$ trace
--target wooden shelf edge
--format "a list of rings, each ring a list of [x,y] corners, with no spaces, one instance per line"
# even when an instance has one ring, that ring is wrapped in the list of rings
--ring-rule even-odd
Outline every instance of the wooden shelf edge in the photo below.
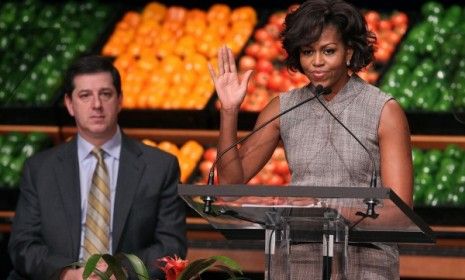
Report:
[[[125,133],[135,138],[141,139],[146,138],[156,141],[170,141],[178,144],[182,144],[189,140],[194,139],[203,144],[211,146],[216,145],[219,134],[219,130],[193,129],[171,129],[149,128],[122,128]],[[11,131],[26,132],[44,132],[50,135],[58,144],[61,138],[66,139],[76,133],[76,127],[72,126],[66,126],[62,127],[54,126],[20,125],[0,125],[0,133],[6,133]],[[411,141],[413,146],[426,149],[431,148],[437,148],[442,149],[451,143],[456,144],[465,149],[465,132],[463,136],[449,135],[411,135]],[[243,137],[247,135],[248,131],[239,131],[238,137]]]

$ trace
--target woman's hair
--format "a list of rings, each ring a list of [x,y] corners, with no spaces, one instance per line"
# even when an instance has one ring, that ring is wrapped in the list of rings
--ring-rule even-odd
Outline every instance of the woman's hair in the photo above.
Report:
[[[294,71],[296,70],[303,72],[300,62],[300,51],[301,47],[310,45],[319,39],[325,27],[332,25],[339,31],[344,45],[354,50],[348,68],[355,72],[357,72],[367,65],[373,60],[374,46],[376,39],[375,34],[367,29],[366,21],[359,11],[353,6],[341,0],[308,0],[302,4],[295,10],[286,16],[284,25],[284,29],[281,35],[283,46],[288,55],[285,62],[288,68]]]
[[[74,83],[74,79],[77,75],[86,74],[92,74],[104,72],[107,72],[111,74],[114,86],[116,90],[118,96],[122,94],[121,83],[121,78],[118,70],[114,67],[112,63],[108,58],[96,55],[92,55],[79,58],[75,63],[71,65],[67,72],[65,76],[63,90],[65,94],[71,97],[71,93],[73,92],[75,86]]]

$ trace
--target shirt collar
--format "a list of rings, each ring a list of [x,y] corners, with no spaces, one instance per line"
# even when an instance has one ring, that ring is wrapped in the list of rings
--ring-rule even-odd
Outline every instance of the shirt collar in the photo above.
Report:
[[[116,133],[111,138],[100,147],[106,152],[104,153],[114,158],[119,160],[121,147],[122,139],[122,134],[118,125]],[[80,162],[85,159],[89,156],[91,156],[91,152],[94,146],[78,134],[77,136],[78,154],[78,158]]]

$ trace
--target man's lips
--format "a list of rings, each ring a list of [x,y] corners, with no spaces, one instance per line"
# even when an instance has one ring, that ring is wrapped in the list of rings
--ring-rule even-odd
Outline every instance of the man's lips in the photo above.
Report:
[[[103,116],[91,116],[90,119],[95,120],[102,120],[106,117],[102,115]]]

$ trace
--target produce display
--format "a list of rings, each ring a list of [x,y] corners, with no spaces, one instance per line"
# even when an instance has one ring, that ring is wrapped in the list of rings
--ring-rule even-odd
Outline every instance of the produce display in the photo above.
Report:
[[[439,2],[427,2],[421,8],[421,19],[412,27],[403,41],[396,55],[391,67],[384,76],[380,85],[383,90],[394,95],[404,109],[411,111],[429,111],[440,112],[465,110],[465,9],[457,5],[451,5],[446,8]]]
[[[305,75],[288,71],[283,64],[286,53],[282,48],[279,37],[287,10],[272,12],[257,29],[257,12],[250,6],[234,8],[224,4],[215,4],[206,10],[150,2],[139,11],[126,11],[114,28],[109,28],[119,11],[105,1],[92,0],[83,2],[74,1],[56,2],[36,0],[13,1],[4,0],[0,5],[0,106],[46,106],[56,99],[65,71],[75,58],[100,47],[98,42],[110,31],[108,41],[102,43],[101,53],[114,59],[114,64],[122,73],[125,109],[188,109],[203,110],[215,91],[207,69],[207,62],[216,66],[217,49],[224,43],[231,47],[238,61],[239,72],[254,69],[241,110],[258,112],[274,97],[283,92],[309,83]],[[430,0],[409,17],[402,11],[384,12],[369,10],[363,11],[369,27],[377,36],[377,47],[374,64],[358,74],[372,84],[378,83],[382,90],[392,94],[407,111],[453,112],[465,110],[465,8],[461,3],[444,5]],[[444,206],[463,207],[465,203],[465,151],[454,144],[443,150],[422,150],[415,148],[412,153],[415,170],[415,191],[414,198],[416,206]],[[26,157],[52,144],[47,135],[40,133],[12,133],[0,135],[0,188],[14,188],[18,186],[21,170]],[[144,143],[158,147],[177,156],[180,162],[182,183],[192,182],[193,175],[200,173],[199,185],[205,183],[211,166],[216,157],[216,148],[204,149],[198,142],[190,141],[179,147],[167,141],[157,143],[145,138]],[[249,181],[249,185],[289,185],[290,176],[283,150],[280,146],[260,173]]]
[[[257,20],[256,12],[252,7],[246,6],[233,9],[224,4],[214,4],[206,11],[194,8],[190,9],[179,6],[169,6],[156,2],[151,2],[145,6],[141,12],[128,11],[118,23],[102,50],[103,55],[115,57],[115,65],[122,74],[122,80],[123,90],[125,94],[123,107],[129,109],[203,109],[211,97],[214,89],[207,67],[208,62],[216,66],[217,51],[220,46],[226,44],[232,49],[235,54],[239,53],[252,33]]]
[[[414,202],[415,206],[446,206],[450,207],[465,206],[465,150],[454,144],[450,144],[443,150],[436,149],[422,150],[415,148],[412,151],[412,156],[415,173],[414,196]]]
[[[181,183],[187,183],[189,179],[193,173],[198,163],[202,157],[204,150],[202,146],[197,142],[193,140],[188,141],[180,147],[173,143],[168,141],[162,141],[157,144],[155,141],[148,139],[143,139],[143,143],[150,146],[157,147],[162,150],[172,154],[177,157],[180,165],[181,179]]]
[[[61,84],[64,73],[72,61],[77,57],[91,49],[96,40],[102,33],[110,17],[110,6],[95,1],[56,3],[45,3],[39,0],[27,0],[23,1],[2,1],[0,8],[0,66],[0,106],[36,106],[51,105]]]
[[[289,184],[291,175],[288,166],[287,162],[285,158],[285,153],[283,147],[277,147],[273,153],[271,158],[257,175],[250,179],[248,183],[250,185],[285,185]],[[217,154],[217,148],[211,147],[206,149],[203,155],[203,158],[199,165],[200,174],[200,178],[197,183],[199,184],[203,184],[207,183],[210,170],[216,158]],[[219,183],[218,182],[216,173],[215,169],[215,184]]]
[[[278,11],[271,14],[265,24],[256,29],[253,36],[245,48],[244,55],[239,58],[239,71],[242,73],[249,69],[253,69],[254,73],[248,85],[247,94],[241,106],[241,110],[246,111],[261,111],[271,99],[283,92],[306,85],[309,81],[307,77],[299,72],[293,72],[288,70],[284,64],[284,60],[287,54],[282,47],[280,36],[287,11]],[[359,73],[360,77],[373,84],[377,83],[382,68],[389,60],[406,31],[408,26],[408,17],[406,13],[398,11],[393,12],[389,15],[385,15],[373,10],[363,12],[369,29],[375,33],[377,40],[374,65],[370,65]],[[289,12],[297,6],[292,5],[288,9]],[[216,107],[220,107],[218,101]]]
[[[374,65],[370,65],[365,69],[358,73],[361,78],[372,84],[377,82],[384,65],[388,63],[395,50],[408,28],[408,17],[406,13],[399,11],[395,11],[389,15],[381,14],[374,10],[369,10],[364,12],[364,16],[366,20],[369,30],[373,32],[376,36],[376,47],[374,57]]]
[[[26,159],[39,151],[51,146],[51,141],[47,134],[39,132],[24,133],[16,132],[10,132],[6,134],[0,134],[0,188],[18,188],[23,165]]]
[[[261,111],[269,101],[280,93],[287,91],[291,89],[303,86],[309,82],[306,76],[298,72],[292,72],[287,70],[283,63],[287,53],[283,49],[279,36],[283,27],[284,19],[287,13],[286,11],[277,11],[270,15],[266,23],[255,31],[253,37],[245,48],[244,54],[239,60],[239,72],[242,73],[250,69],[255,70],[249,82],[246,96],[241,106],[241,110],[248,111]],[[288,9],[291,9],[296,6],[292,6]]]

